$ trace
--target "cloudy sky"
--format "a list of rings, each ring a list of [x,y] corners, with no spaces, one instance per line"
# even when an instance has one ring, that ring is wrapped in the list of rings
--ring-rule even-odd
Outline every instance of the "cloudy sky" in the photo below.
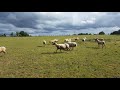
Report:
[[[117,30],[120,28],[120,12],[0,12],[0,34],[10,34],[11,32],[24,31],[30,34],[31,35],[35,36],[42,35],[65,35],[72,34],[77,33],[75,34],[82,33],[96,33],[94,34],[101,32],[99,31],[103,31],[107,34]]]

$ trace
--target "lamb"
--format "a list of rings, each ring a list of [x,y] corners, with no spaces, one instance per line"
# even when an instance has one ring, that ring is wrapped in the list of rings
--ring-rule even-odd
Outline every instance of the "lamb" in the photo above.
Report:
[[[68,46],[73,50],[74,47],[77,47],[77,43],[75,42],[70,42],[66,43],[70,45]]]
[[[61,53],[61,50],[70,50],[69,46],[70,45],[66,43],[62,44],[58,44],[55,42],[52,44],[55,45],[57,48],[56,53],[59,48]]]
[[[6,51],[6,47],[2,46],[0,48],[0,54],[2,51],[5,55]]]
[[[104,39],[98,40],[100,39],[96,38],[95,41],[97,41],[98,45],[99,48],[101,44],[102,45],[102,49],[105,45],[105,43]]]

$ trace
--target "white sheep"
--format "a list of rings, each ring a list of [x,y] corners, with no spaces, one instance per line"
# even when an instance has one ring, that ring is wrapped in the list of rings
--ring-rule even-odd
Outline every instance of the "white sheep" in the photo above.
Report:
[[[43,45],[45,46],[46,45],[46,41],[44,39],[43,41]]]
[[[0,54],[1,52],[6,53],[6,47],[2,46],[0,48]]]
[[[96,39],[100,40],[100,41],[104,41],[104,38],[97,38],[94,40],[96,41]]]
[[[104,39],[102,38],[98,39],[101,41],[104,41]]]
[[[79,37],[77,37],[76,36],[75,41],[79,40]]]
[[[55,39],[52,41],[57,42],[58,42],[58,39]]]
[[[85,42],[87,38],[85,37],[81,40],[84,42]]]
[[[99,48],[101,44],[102,45],[102,49],[105,45],[105,42],[103,38],[99,40],[100,39],[96,38],[95,41],[97,41],[98,45]]]
[[[57,48],[56,53],[59,48],[61,53],[61,50],[70,50],[69,46],[70,45],[66,43],[62,44],[58,44],[55,42],[52,44],[55,45]]]
[[[67,42],[71,42],[71,39],[65,39],[64,42],[66,43]]]
[[[66,43],[70,45],[68,46],[73,50],[74,47],[77,47],[77,43],[75,42],[70,42]]]
[[[50,40],[49,43],[59,42],[58,41],[58,39],[53,39],[55,40]]]

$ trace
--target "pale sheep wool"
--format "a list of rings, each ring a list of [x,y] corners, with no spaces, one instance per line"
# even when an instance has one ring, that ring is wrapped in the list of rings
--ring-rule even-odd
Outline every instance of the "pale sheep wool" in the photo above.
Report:
[[[68,46],[73,50],[74,47],[77,47],[77,43],[75,42],[70,42],[66,43],[70,45]]]
[[[71,50],[69,48],[69,44],[66,43],[62,44],[58,44],[55,42],[52,44],[55,45],[57,48],[56,53],[59,48],[61,50],[59,51],[64,50]]]
[[[85,42],[87,38],[85,37],[81,40],[84,42]]]
[[[49,43],[52,43],[60,41],[57,39],[53,39],[55,40],[50,40]]]
[[[44,40],[43,39],[43,44],[46,45],[46,41]]]
[[[101,44],[102,45],[102,49],[105,45],[105,42],[103,38],[99,40],[98,38],[94,40],[97,41],[98,44],[98,48]]]
[[[0,48],[0,54],[1,52],[6,53],[6,47],[2,46]]]

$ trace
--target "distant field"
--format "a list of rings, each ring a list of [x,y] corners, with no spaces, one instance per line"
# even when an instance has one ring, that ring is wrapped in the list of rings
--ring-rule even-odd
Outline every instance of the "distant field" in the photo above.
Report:
[[[82,35],[78,36],[50,36],[30,37],[0,37],[0,46],[5,46],[7,49],[7,54],[0,53],[0,78],[120,78],[120,35],[102,35],[86,35],[87,39],[87,40],[84,44],[81,40],[77,41],[78,45],[73,51],[62,51],[62,54],[58,49],[58,53],[53,53],[56,51],[56,47],[48,44],[48,41],[54,39],[59,39],[59,43],[63,43],[64,39],[67,38],[74,37],[78,37],[81,39],[86,36],[85,35]],[[106,48],[102,48],[104,49],[98,48],[97,44],[94,40],[95,37],[104,38],[106,42]],[[42,43],[43,39],[47,41],[47,44],[44,48]]]

